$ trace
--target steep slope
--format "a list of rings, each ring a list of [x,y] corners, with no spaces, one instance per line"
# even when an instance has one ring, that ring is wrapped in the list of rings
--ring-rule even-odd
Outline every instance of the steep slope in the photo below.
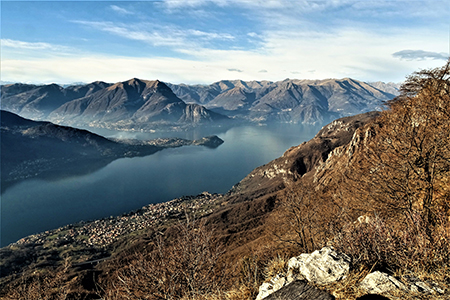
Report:
[[[1,100],[2,109],[10,111],[21,115],[25,117],[36,119],[45,119],[48,115],[51,112],[67,102],[93,93],[110,85],[103,82],[94,82],[86,85],[72,86],[65,88],[55,84],[45,85],[13,84],[1,86]]]
[[[255,93],[251,92],[247,92],[245,88],[237,86],[230,89],[220,94],[207,104],[206,107],[210,109],[219,108],[225,111],[233,111],[236,113],[239,111],[244,111],[248,109],[252,104],[255,100]]]
[[[159,81],[145,81],[134,78],[128,81],[117,83],[107,88],[100,90],[85,97],[74,100],[63,105],[49,115],[50,119],[54,122],[66,124],[78,124],[94,126],[104,126],[113,127],[117,125],[130,128],[139,127],[149,127],[151,123],[185,124],[187,123],[196,124],[218,120],[223,120],[225,117],[207,110],[197,105],[187,105],[172,92],[168,86]]]
[[[285,152],[283,156],[255,169],[225,195],[223,201],[227,204],[208,217],[208,226],[213,227],[216,237],[227,247],[227,258],[247,256],[250,249],[260,249],[260,245],[266,243],[268,238],[272,240],[270,219],[273,212],[287,187],[302,178],[308,182],[312,182],[317,169],[321,167],[328,157],[335,149],[339,149],[349,144],[352,140],[355,132],[366,124],[371,123],[380,115],[377,111],[339,119],[323,127],[313,139],[291,148]]]

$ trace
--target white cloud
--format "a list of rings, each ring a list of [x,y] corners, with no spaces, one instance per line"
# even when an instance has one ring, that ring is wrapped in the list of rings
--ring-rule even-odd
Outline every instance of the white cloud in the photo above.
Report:
[[[229,34],[225,33],[212,33],[196,30],[187,30],[186,33],[186,37],[187,35],[191,35],[193,36],[203,38],[207,40],[215,40],[213,39],[222,40],[233,40],[235,37]]]
[[[134,13],[124,8],[120,7],[116,5],[110,5],[110,9],[111,9],[116,12],[120,14],[127,15],[133,15]]]
[[[334,23],[323,24],[314,17],[322,14],[307,14],[311,11],[337,10],[341,17],[349,11],[362,11],[366,16],[371,8],[377,8],[376,14],[381,17],[384,6],[395,5],[386,1],[365,3],[352,1],[246,1],[242,0],[228,1],[177,0],[159,3],[175,8],[192,7],[191,11],[208,10],[210,4],[240,8],[253,8],[243,13],[250,20],[242,20],[242,24],[252,23],[242,31],[242,36],[234,36],[224,31],[216,31],[188,25],[163,25],[155,21],[129,23],[88,21],[80,20],[71,22],[126,39],[145,43],[151,46],[166,47],[173,51],[187,55],[193,59],[158,57],[132,57],[135,43],[130,43],[130,57],[108,56],[91,53],[70,57],[55,56],[50,59],[45,53],[58,46],[45,43],[32,43],[8,40],[1,47],[27,49],[44,55],[33,60],[12,60],[10,55],[2,59],[2,76],[4,80],[17,80],[12,76],[29,77],[25,81],[33,80],[38,74],[56,81],[58,76],[66,81],[104,80],[113,82],[135,77],[147,79],[159,79],[171,82],[208,83],[224,79],[263,80],[278,81],[295,74],[306,76],[312,79],[351,77],[367,81],[402,81],[405,76],[418,69],[440,66],[442,62],[438,59],[443,56],[448,46],[448,31],[441,37],[433,27],[394,27],[370,26],[358,17],[361,27],[334,19]],[[232,48],[241,39],[250,41],[252,48]],[[400,49],[422,49],[425,44],[430,51],[406,50]],[[120,38],[113,41],[124,44]],[[261,9],[253,9],[259,4]],[[259,42],[253,43],[256,37]],[[92,70],[87,74],[85,70]]]
[[[173,26],[165,26],[146,23],[128,24],[109,22],[75,20],[71,22],[94,28],[97,30],[109,33],[127,39],[145,42],[154,46],[165,46],[172,47],[174,51],[184,52],[187,49],[193,49],[205,47],[201,44],[216,40],[233,40],[235,36],[225,33],[207,32],[194,29],[186,29]]]
[[[10,48],[26,50],[39,50],[60,51],[68,51],[72,48],[69,47],[41,42],[28,42],[9,39],[1,39],[1,47],[5,47]]]

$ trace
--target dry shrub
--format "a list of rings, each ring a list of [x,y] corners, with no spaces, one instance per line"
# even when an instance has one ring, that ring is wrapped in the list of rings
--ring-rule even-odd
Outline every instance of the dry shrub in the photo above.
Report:
[[[304,181],[300,181],[287,187],[280,199],[280,204],[274,219],[273,232],[277,240],[285,244],[284,246],[294,246],[297,253],[308,253],[323,247],[331,236],[328,228],[332,227],[336,220],[342,219],[335,217],[340,214],[340,209],[332,200],[327,197],[320,191],[316,190],[313,184]]]
[[[380,268],[389,268],[392,270],[402,269],[430,271],[449,266],[450,258],[450,223],[447,215],[440,214],[439,218],[440,222],[434,226],[430,234],[429,230],[430,226],[419,211],[412,215],[414,222],[409,222],[409,219],[405,219],[405,223],[397,222],[393,220],[387,220],[377,216],[370,217],[368,222],[357,223],[346,227],[336,234],[333,245],[338,251],[341,251],[351,256],[355,265],[362,265],[369,267],[376,265]]]
[[[289,258],[283,255],[277,255],[277,256],[273,258],[267,263],[265,268],[263,274],[266,279],[268,279],[272,278],[277,275],[286,275],[288,267],[288,262]]]
[[[242,285],[238,287],[233,289],[226,293],[226,299],[231,300],[244,300],[253,299],[256,297],[254,292],[251,288],[244,285]]]
[[[258,293],[259,287],[264,280],[263,271],[264,267],[264,263],[262,258],[256,254],[251,255],[247,255],[241,258],[238,264],[237,280],[236,284],[237,288],[234,289],[234,299],[244,299],[243,295],[248,295],[252,298],[255,298]]]
[[[233,287],[227,294],[227,298],[232,300],[251,299],[255,299],[259,291],[259,287],[265,280],[269,279],[278,274],[287,273],[288,255],[285,253],[281,253],[277,250],[266,248],[258,251],[250,255],[246,255],[241,258],[238,263],[235,271],[236,279]]]
[[[207,231],[203,223],[187,221],[176,228],[177,238],[171,241],[164,240],[164,236],[160,235],[151,251],[135,253],[133,259],[124,267],[115,270],[111,280],[100,283],[103,296],[106,300],[127,299],[205,299],[220,298],[222,286],[223,274],[217,260],[221,253],[211,240],[211,232]]]
[[[1,299],[10,300],[55,300],[78,299],[82,299],[82,295],[84,293],[70,287],[69,272],[71,265],[68,258],[65,258],[62,266],[55,270],[40,271],[36,271],[32,274],[25,273],[19,274],[17,279],[13,280],[6,288],[8,289],[2,291]]]

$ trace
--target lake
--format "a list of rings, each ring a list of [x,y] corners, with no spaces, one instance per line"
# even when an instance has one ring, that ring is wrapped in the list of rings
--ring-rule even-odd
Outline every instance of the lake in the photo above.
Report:
[[[23,181],[5,190],[1,197],[1,247],[28,235],[84,220],[90,220],[117,215],[140,208],[148,204],[164,202],[185,195],[196,195],[204,191],[215,193],[225,193],[255,168],[280,156],[289,148],[312,138],[319,130],[321,126],[306,126],[283,124],[266,126],[242,126],[225,129],[217,128],[199,129],[187,132],[155,134],[141,133],[126,133],[96,130],[100,134],[109,137],[121,137],[145,139],[174,136],[191,139],[197,139],[207,135],[215,134],[225,141],[216,150],[200,146],[192,146],[162,150],[150,156],[118,159],[97,171],[86,175],[54,180],[45,180],[31,179]]]

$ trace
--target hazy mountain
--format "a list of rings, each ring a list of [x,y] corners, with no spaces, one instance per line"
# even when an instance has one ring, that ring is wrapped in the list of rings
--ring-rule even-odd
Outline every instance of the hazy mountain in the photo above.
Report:
[[[386,83],[379,81],[377,82],[371,82],[367,83],[374,87],[385,92],[390,93],[398,96],[401,83],[394,83],[392,82]]]
[[[113,127],[117,126],[133,128],[145,128],[150,129],[152,123],[159,124],[177,125],[182,124],[196,124],[227,119],[225,117],[210,111],[199,105],[195,104],[187,104],[177,97],[166,84],[159,81],[145,81],[134,78],[128,81],[120,82],[85,96],[66,103],[55,110],[48,117],[54,122],[65,124],[84,125]]]
[[[377,82],[369,84],[349,78],[320,80],[306,80],[288,79],[276,82],[263,81],[224,80],[207,85],[166,84],[160,81],[148,81],[134,78],[130,80],[113,84],[102,82],[69,86],[64,88],[55,84],[47,85],[39,85],[15,84],[2,86],[2,108],[29,118],[73,126],[91,126],[129,130],[178,129],[182,127],[210,124],[227,119],[224,115],[236,120],[255,122],[321,123],[337,118],[379,109],[383,102],[394,98],[398,93],[398,84]]]
[[[169,84],[173,91],[183,100],[203,104],[206,108],[226,114],[233,117],[242,117],[252,121],[263,122],[274,121],[278,122],[309,123],[324,122],[339,117],[347,116],[379,109],[383,102],[391,99],[398,95],[398,85],[390,83],[386,84],[381,82],[370,84],[348,78],[343,79],[307,80],[288,79],[276,82],[260,81],[223,80],[209,85],[199,85],[191,86]]]
[[[62,105],[67,102],[93,93],[110,85],[110,84],[98,81],[85,85],[75,86],[71,86],[64,88],[56,84],[44,85],[33,85],[16,83],[16,84],[3,85],[1,88],[1,108],[21,115],[22,116],[34,119],[43,119],[47,118],[48,114]]]

